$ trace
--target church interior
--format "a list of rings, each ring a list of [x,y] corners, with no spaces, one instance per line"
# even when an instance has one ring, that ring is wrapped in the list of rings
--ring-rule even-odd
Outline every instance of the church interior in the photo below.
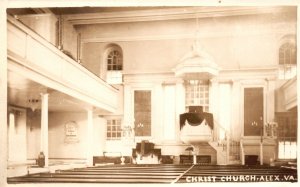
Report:
[[[280,176],[279,181],[297,182],[297,6],[159,6],[155,7],[69,7],[7,8],[7,180],[8,184],[36,183],[166,183],[251,181],[251,177],[235,179],[234,175],[256,175],[256,181],[275,181],[269,175]]]

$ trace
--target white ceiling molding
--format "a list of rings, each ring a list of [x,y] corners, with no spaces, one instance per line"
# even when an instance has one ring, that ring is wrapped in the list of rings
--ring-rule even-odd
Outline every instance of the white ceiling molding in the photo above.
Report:
[[[38,14],[53,14],[53,12],[48,8],[32,8],[32,10]]]
[[[157,35],[135,36],[130,36],[108,37],[103,37],[87,38],[83,38],[81,41],[82,44],[87,43],[98,43],[125,42],[146,41],[172,40],[189,39],[194,39],[196,38],[195,33],[192,33],[188,34],[173,34]],[[287,28],[281,27],[277,29],[267,30],[260,29],[258,30],[245,30],[236,33],[230,32],[227,33],[221,30],[217,30],[213,32],[203,32],[197,36],[199,37],[197,38],[211,38],[228,37],[249,36],[264,35],[277,34],[281,34],[285,35],[287,34],[291,34],[295,35],[296,33],[293,32],[293,30]]]
[[[267,67],[253,68],[231,69],[220,69],[219,73],[220,74],[213,79],[217,80],[219,82],[229,81],[236,80],[260,79],[267,80],[276,80],[278,72],[278,68],[276,66],[274,67]],[[169,72],[151,72],[143,71],[145,72],[137,71],[127,71],[123,73],[125,81],[125,82],[129,81],[129,82],[134,80],[137,81],[139,80],[135,80],[141,77],[144,77],[143,80],[148,79],[152,81],[155,80],[159,81],[164,80],[181,80],[181,78],[177,77],[175,77],[175,73],[171,71]]]
[[[296,8],[284,7],[256,7],[252,6],[244,7],[239,7],[186,7],[162,9],[145,10],[127,11],[96,13],[77,14],[73,14],[65,15],[64,19],[68,21],[74,25],[97,24],[110,23],[131,22],[150,21],[171,20],[184,19],[193,19],[197,17],[199,18],[216,17],[231,16],[252,15],[256,14],[277,13],[296,11]]]

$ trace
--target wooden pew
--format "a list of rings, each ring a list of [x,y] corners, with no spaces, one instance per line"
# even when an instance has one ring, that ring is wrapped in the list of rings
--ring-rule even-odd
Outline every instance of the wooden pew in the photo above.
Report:
[[[208,178],[215,177],[213,182],[225,182],[224,181],[225,177],[232,180],[226,182],[243,182],[242,179],[245,179],[245,176],[254,176],[259,179],[269,180],[271,176],[278,176],[280,182],[286,181],[287,182],[297,182],[297,170],[279,167],[259,166],[235,166],[191,165],[134,165],[128,164],[130,165],[118,165],[102,166],[62,170],[58,170],[54,173],[46,173],[32,174],[21,177],[8,178],[8,183],[87,183],[176,183],[199,182],[205,182],[200,180],[206,179],[209,182]],[[233,180],[237,177],[240,177],[238,181]],[[291,176],[287,180],[285,176]],[[250,181],[254,183],[258,181]],[[264,181],[268,183],[272,181]]]

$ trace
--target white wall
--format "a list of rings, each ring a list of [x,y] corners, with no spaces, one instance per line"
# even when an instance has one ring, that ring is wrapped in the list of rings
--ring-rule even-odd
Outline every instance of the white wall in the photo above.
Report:
[[[49,158],[81,158],[81,159],[85,158],[85,151],[87,132],[87,113],[69,113],[65,112],[61,113],[55,112],[56,113],[51,112],[49,115]],[[72,121],[78,124],[77,134],[78,132],[78,142],[74,143],[65,143],[65,124]]]
[[[52,14],[36,14],[32,15],[22,15],[18,16],[22,22],[37,33],[45,39],[54,45],[56,45],[56,38],[57,40],[56,31],[56,26],[57,18]]]
[[[12,110],[10,107],[9,112],[10,110],[9,115],[11,112],[14,117],[7,119],[9,120],[8,131],[8,159],[9,161],[18,162],[26,161],[27,157],[26,135],[26,110],[24,109],[13,108]]]
[[[103,45],[99,45],[98,43],[90,43],[86,44],[83,44],[82,47],[82,57],[81,62],[83,66],[93,73],[99,76],[100,74],[100,65],[103,61],[103,54],[105,49]],[[104,75],[103,74],[100,78],[105,79]]]
[[[106,144],[106,120],[103,118],[95,116],[94,121],[94,126],[93,133],[94,131],[93,137],[94,135],[93,148],[93,155],[96,156],[102,155],[104,150],[105,150]]]
[[[50,112],[49,115],[49,158],[71,158],[84,159],[86,158],[87,140],[88,135],[87,134],[87,113],[65,112]],[[103,128],[104,124],[104,120],[96,116],[95,115],[93,120],[94,126],[94,136],[93,153],[97,155],[101,153],[104,145],[103,142],[104,132]],[[71,143],[65,142],[65,124],[73,120],[78,126],[77,132],[78,134],[78,142]]]
[[[35,159],[37,158],[40,151],[41,132],[41,116],[40,111],[37,110],[33,112],[31,109],[28,109],[27,112],[27,159]]]
[[[65,112],[49,112],[49,158],[69,158],[84,159],[86,158],[87,124],[87,113]],[[40,151],[40,137],[41,117],[39,111],[32,112],[31,110],[26,110],[28,111],[27,118],[27,146],[23,146],[27,148],[27,159],[36,159]],[[93,144],[93,155],[101,155],[105,147],[106,129],[106,120],[95,115],[94,114]],[[78,125],[78,143],[65,143],[65,124],[71,121],[75,121]]]
[[[150,22],[123,23],[113,24],[83,25],[77,26],[77,30],[82,33],[83,47],[83,57],[84,64],[97,74],[99,70],[103,57],[104,50],[109,40],[119,45],[123,49],[124,73],[161,72],[171,72],[178,62],[181,57],[190,50],[194,40],[193,38],[182,37],[182,35],[189,35],[193,36],[196,34],[195,19],[189,20],[178,20]],[[222,17],[199,19],[200,44],[212,55],[218,65],[223,69],[239,69],[256,68],[275,67],[278,63],[278,55],[279,41],[285,34],[296,34],[296,20],[293,14],[286,13],[284,14],[267,14],[247,16],[232,17]]]
[[[73,56],[74,60],[77,60],[77,49],[78,43],[77,41],[78,33],[74,27],[69,22],[64,20],[64,18],[63,17],[62,32],[62,47],[64,51],[67,51]]]

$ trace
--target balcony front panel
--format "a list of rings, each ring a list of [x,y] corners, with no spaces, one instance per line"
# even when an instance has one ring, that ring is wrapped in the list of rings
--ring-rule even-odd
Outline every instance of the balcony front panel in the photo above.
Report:
[[[28,28],[13,18],[8,15],[8,58],[13,58],[15,63],[22,67],[29,69],[34,73],[40,74],[52,81],[54,81],[58,84],[63,85],[65,88],[58,90],[70,95],[76,95],[82,100],[94,106],[113,113],[118,107],[117,98],[118,90],[87,70],[82,66],[62,52],[50,43]],[[77,92],[72,94],[65,90],[72,92]],[[38,81],[37,79],[32,81]],[[50,87],[50,85],[44,85]]]

